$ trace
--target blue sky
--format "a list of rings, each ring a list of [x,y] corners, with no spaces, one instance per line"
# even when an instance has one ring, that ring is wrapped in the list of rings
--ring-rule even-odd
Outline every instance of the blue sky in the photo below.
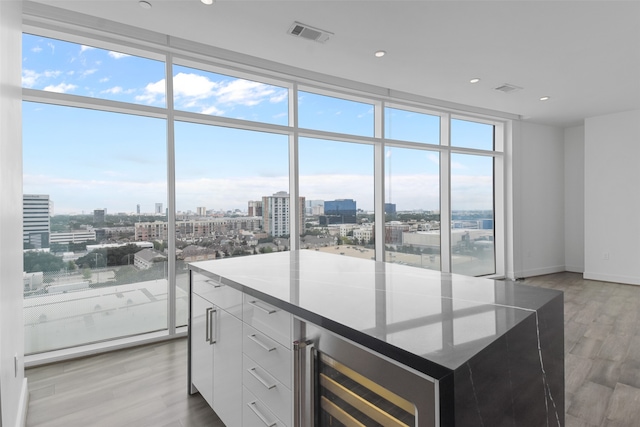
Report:
[[[106,207],[110,213],[135,211],[139,203],[143,212],[152,212],[157,201],[167,207],[166,168],[166,121],[159,119],[25,102],[23,106],[24,193],[50,194],[55,213],[80,213]],[[179,211],[194,210],[199,206],[217,210],[246,210],[247,201],[288,189],[288,141],[286,136],[177,122],[175,126],[177,207]],[[166,107],[164,63],[111,51],[30,35],[23,35],[23,87],[28,88],[161,107]],[[174,103],[177,110],[283,125],[288,125],[288,90],[282,87],[250,81],[181,66],[174,66]],[[373,210],[373,146],[300,138],[300,194],[308,199],[352,198],[365,210]],[[387,147],[386,160],[387,202],[396,203],[398,210],[420,209],[439,210],[439,154],[434,151],[411,150]],[[363,136],[373,136],[373,106],[301,91],[299,95],[299,126]],[[491,159],[476,156],[454,155],[452,159],[452,206],[456,209],[492,209]],[[439,127],[437,117],[395,109],[387,109],[385,126],[389,138],[438,144]],[[489,149],[493,137],[491,126],[455,120],[452,124],[452,145]]]

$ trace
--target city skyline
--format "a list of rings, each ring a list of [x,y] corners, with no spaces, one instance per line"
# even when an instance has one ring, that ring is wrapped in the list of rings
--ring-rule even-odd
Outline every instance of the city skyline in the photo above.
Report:
[[[136,205],[154,206],[157,202],[168,208],[166,121],[162,119],[28,102],[23,102],[24,193],[49,194],[59,214],[78,213],[105,206],[112,212],[136,212]],[[246,201],[289,189],[289,143],[286,135],[175,121],[176,211],[185,211],[201,205],[224,211],[246,210]],[[23,87],[164,108],[164,63],[117,52],[40,37],[25,35],[23,39]],[[231,77],[181,66],[174,66],[175,108],[180,110],[287,126],[288,97],[285,88]],[[299,140],[300,195],[310,199],[354,198],[362,210],[372,211],[374,206],[374,146],[307,138]],[[440,156],[437,150],[421,151],[387,147],[385,151],[387,166],[385,171],[386,203],[395,203],[399,210],[440,210]],[[301,126],[356,135],[373,136],[373,113],[371,104],[347,101],[301,92],[298,98]],[[489,210],[493,208],[493,166],[491,157],[452,155],[452,207],[461,210]],[[388,137],[432,143],[438,143],[439,126],[432,116],[389,108],[387,120]],[[493,127],[458,120],[452,129],[453,144],[483,149],[482,141],[493,136],[485,133]]]

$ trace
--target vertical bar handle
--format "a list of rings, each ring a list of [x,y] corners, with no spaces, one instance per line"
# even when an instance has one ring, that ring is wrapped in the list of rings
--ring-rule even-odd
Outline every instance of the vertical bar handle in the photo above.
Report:
[[[211,337],[210,341],[210,345],[215,344],[217,341],[217,335],[216,331],[217,321],[215,325],[214,322],[214,318],[217,314],[217,310],[213,308],[212,308],[210,312],[209,313],[209,317],[208,321],[210,325],[210,333]]]
[[[205,317],[205,327],[206,325],[205,332],[205,338],[206,342],[211,343],[211,330],[210,317],[210,313],[213,308],[209,306],[206,310]]]
[[[315,374],[314,369],[315,348],[313,341],[296,341],[293,343],[294,355],[294,424],[301,427],[313,427],[315,412],[314,381]]]

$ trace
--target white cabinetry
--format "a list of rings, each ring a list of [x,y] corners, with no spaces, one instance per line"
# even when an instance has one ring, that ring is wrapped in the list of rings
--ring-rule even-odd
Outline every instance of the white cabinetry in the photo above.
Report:
[[[242,311],[242,293],[228,286],[224,286],[196,273],[192,273],[191,348],[191,382],[206,400],[225,424],[229,427],[241,426],[242,414],[242,322],[240,318]]]
[[[243,394],[243,427],[271,425],[276,426],[293,427],[293,405],[292,380],[293,376],[292,333],[292,314],[270,305],[245,293],[243,315]]]
[[[213,304],[198,295],[194,293],[192,297],[191,320],[191,356],[192,384],[200,393],[210,406],[213,406],[213,348],[210,344],[209,334],[210,316],[210,312],[213,308]]]
[[[227,427],[277,426],[284,427],[293,427],[293,347],[292,331],[293,319],[292,314],[201,274],[191,271],[191,305],[190,342],[191,385],[199,391]]]

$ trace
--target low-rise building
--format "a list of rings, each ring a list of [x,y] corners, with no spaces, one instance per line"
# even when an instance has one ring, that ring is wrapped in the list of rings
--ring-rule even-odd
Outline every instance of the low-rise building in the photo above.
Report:
[[[135,254],[134,259],[134,266],[142,270],[150,269],[152,265],[157,262],[163,262],[167,260],[167,256],[164,254],[153,249],[143,249]]]

